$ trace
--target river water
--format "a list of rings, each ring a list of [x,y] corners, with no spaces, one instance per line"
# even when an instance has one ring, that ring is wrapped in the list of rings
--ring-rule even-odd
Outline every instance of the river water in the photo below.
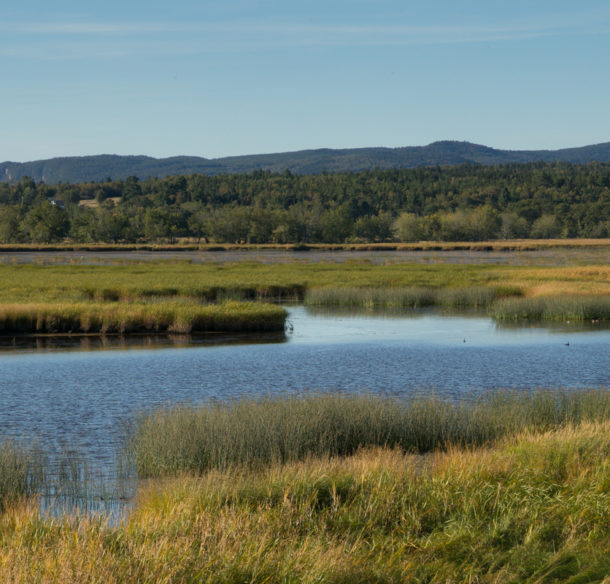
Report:
[[[301,307],[289,307],[289,329],[284,336],[255,339],[232,338],[230,344],[214,344],[205,339],[179,341],[179,345],[103,343],[90,340],[72,345],[62,342],[52,350],[21,347],[0,351],[0,428],[3,436],[39,441],[49,450],[77,445],[81,453],[100,468],[112,465],[125,423],[138,412],[155,406],[178,402],[201,403],[207,400],[320,390],[367,391],[393,395],[433,394],[449,398],[469,398],[497,388],[530,389],[540,387],[608,387],[610,383],[610,330],[598,327],[500,327],[488,318],[479,316],[451,316],[429,313],[413,316],[312,313]],[[73,350],[83,348],[102,350]]]

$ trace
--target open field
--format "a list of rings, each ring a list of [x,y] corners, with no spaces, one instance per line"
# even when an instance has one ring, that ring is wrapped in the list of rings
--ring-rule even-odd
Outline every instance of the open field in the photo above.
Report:
[[[362,582],[497,582],[594,582],[607,584],[610,580],[610,430],[607,392],[584,392],[584,403],[566,393],[536,394],[521,401],[521,415],[508,417],[517,423],[482,445],[438,440],[428,414],[419,432],[432,434],[424,453],[365,442],[351,451],[312,451],[291,461],[251,459],[189,474],[151,480],[141,486],[132,512],[121,523],[109,523],[106,517],[75,516],[43,517],[34,503],[12,501],[0,516],[0,579],[17,582],[329,582],[333,583]],[[234,430],[243,429],[244,413],[238,406],[227,406]],[[606,404],[603,409],[580,407],[594,396]],[[492,428],[502,420],[497,411],[489,420]],[[272,418],[281,425],[284,413],[276,409]],[[333,415],[325,418],[328,431],[334,426]],[[353,408],[343,402],[344,413],[353,413]],[[442,406],[436,416],[446,418]]]

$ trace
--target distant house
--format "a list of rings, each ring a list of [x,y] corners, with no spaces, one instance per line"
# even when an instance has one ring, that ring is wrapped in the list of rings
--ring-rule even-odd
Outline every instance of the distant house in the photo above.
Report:
[[[52,199],[49,201],[51,205],[55,206],[61,209],[65,209],[65,202],[61,200]]]

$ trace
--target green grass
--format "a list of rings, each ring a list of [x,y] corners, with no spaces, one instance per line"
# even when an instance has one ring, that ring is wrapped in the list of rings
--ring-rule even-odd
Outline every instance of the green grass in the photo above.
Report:
[[[433,398],[401,400],[370,395],[337,395],[317,394],[302,397],[286,396],[277,398],[245,399],[202,406],[171,406],[142,414],[136,420],[126,451],[140,477],[154,477],[184,473],[202,473],[210,469],[225,469],[234,466],[256,467],[305,459],[309,457],[344,456],[353,454],[363,447],[380,446],[421,453],[451,446],[479,446],[492,443],[505,436],[527,430],[543,431],[571,423],[610,420],[610,394],[609,390],[587,391],[555,391],[524,393],[498,392],[477,401],[455,403]]]

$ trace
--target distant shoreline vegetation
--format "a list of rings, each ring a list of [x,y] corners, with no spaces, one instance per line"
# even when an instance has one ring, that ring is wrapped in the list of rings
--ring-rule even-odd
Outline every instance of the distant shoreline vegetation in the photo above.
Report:
[[[290,172],[276,173],[260,170],[245,174],[171,176],[141,180],[133,176],[122,180],[50,185],[23,177],[14,184],[0,183],[0,244],[92,243],[121,244],[171,244],[187,237],[197,245],[264,244],[284,245],[401,243],[425,241],[446,242],[472,242],[508,239],[608,238],[610,230],[610,163],[530,163],[492,166],[472,165],[298,175]]]

